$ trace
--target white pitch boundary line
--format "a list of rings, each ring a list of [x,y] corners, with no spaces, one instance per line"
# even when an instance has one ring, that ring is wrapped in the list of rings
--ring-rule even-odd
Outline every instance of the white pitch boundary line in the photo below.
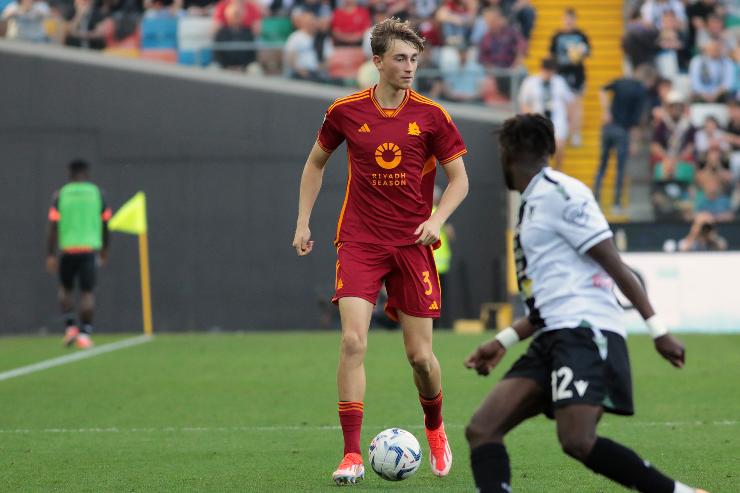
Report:
[[[69,363],[89,358],[99,355],[149,342],[153,339],[152,336],[144,335],[139,336],[95,347],[94,348],[47,360],[0,373],[0,381],[6,380],[44,370]]]
[[[332,425],[325,426],[246,426],[224,427],[196,427],[122,428],[113,427],[101,428],[57,428],[35,429],[0,429],[0,434],[26,434],[39,433],[58,434],[85,433],[89,434],[100,433],[162,433],[184,432],[188,433],[197,432],[211,433],[216,432],[259,432],[312,431],[341,430],[340,426]],[[711,422],[697,421],[673,422],[643,422],[635,421],[629,425],[654,427],[661,426],[671,427],[675,426],[682,427],[707,426],[734,426],[738,425],[738,420],[720,420]],[[446,428],[453,429],[462,429],[465,425],[459,424],[445,424]],[[408,425],[399,427],[406,429],[422,429],[424,425]],[[380,428],[383,426],[373,426],[366,425],[366,427]],[[599,426],[609,425],[604,423]]]

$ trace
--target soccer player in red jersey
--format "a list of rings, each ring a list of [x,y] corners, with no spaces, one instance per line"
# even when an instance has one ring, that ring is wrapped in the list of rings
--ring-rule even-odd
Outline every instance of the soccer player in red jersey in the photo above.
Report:
[[[309,254],[313,247],[309,225],[310,214],[320,189],[325,165],[332,152],[346,139],[349,171],[345,200],[339,218],[335,242],[337,250],[335,303],[339,305],[342,327],[340,355],[337,377],[340,421],[344,437],[344,458],[332,476],[337,484],[351,484],[365,476],[359,443],[365,390],[364,359],[371,314],[383,281],[388,293],[387,313],[401,323],[406,352],[418,390],[430,449],[430,461],[435,476],[448,475],[452,459],[441,416],[442,398],[440,366],[432,350],[432,321],[439,316],[441,305],[440,289],[433,257],[433,246],[438,243],[441,226],[461,203],[468,191],[468,181],[462,157],[467,152],[464,143],[449,115],[442,107],[410,89],[424,41],[404,22],[392,18],[376,24],[371,39],[373,59],[381,77],[377,86],[337,100],[328,109],[323,124],[305,165],[301,181],[298,218],[293,246],[300,256]],[[448,183],[436,212],[432,214],[433,185],[438,160],[447,176]]]

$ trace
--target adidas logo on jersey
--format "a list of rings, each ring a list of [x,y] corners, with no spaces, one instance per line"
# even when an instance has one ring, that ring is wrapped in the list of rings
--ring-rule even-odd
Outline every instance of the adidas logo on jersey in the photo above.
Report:
[[[428,309],[431,310],[439,310],[439,307],[436,301],[437,300],[433,301],[431,305],[430,305]]]
[[[371,131],[367,123],[364,123],[358,130],[358,132],[363,133],[370,133]]]

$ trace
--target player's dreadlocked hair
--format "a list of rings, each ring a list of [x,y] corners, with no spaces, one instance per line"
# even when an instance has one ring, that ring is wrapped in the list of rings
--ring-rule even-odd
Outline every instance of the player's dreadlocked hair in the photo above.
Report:
[[[506,120],[499,133],[499,142],[502,149],[507,154],[519,160],[532,162],[539,161],[553,155],[556,150],[554,131],[552,121],[540,114],[530,113],[528,114],[520,114]]]
[[[425,39],[418,35],[407,21],[402,21],[396,17],[391,17],[380,22],[374,26],[371,35],[371,47],[373,55],[382,56],[390,47],[393,40],[396,39],[406,42],[414,46],[419,52],[423,52]]]

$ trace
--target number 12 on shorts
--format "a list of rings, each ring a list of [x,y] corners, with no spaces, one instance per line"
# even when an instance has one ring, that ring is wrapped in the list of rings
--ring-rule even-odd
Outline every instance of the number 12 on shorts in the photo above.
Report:
[[[574,375],[572,369],[566,366],[563,366],[557,370],[553,370],[551,374],[552,396],[552,401],[555,402],[560,400],[573,398],[573,392],[567,388],[571,384]],[[561,379],[559,383],[557,379]]]

